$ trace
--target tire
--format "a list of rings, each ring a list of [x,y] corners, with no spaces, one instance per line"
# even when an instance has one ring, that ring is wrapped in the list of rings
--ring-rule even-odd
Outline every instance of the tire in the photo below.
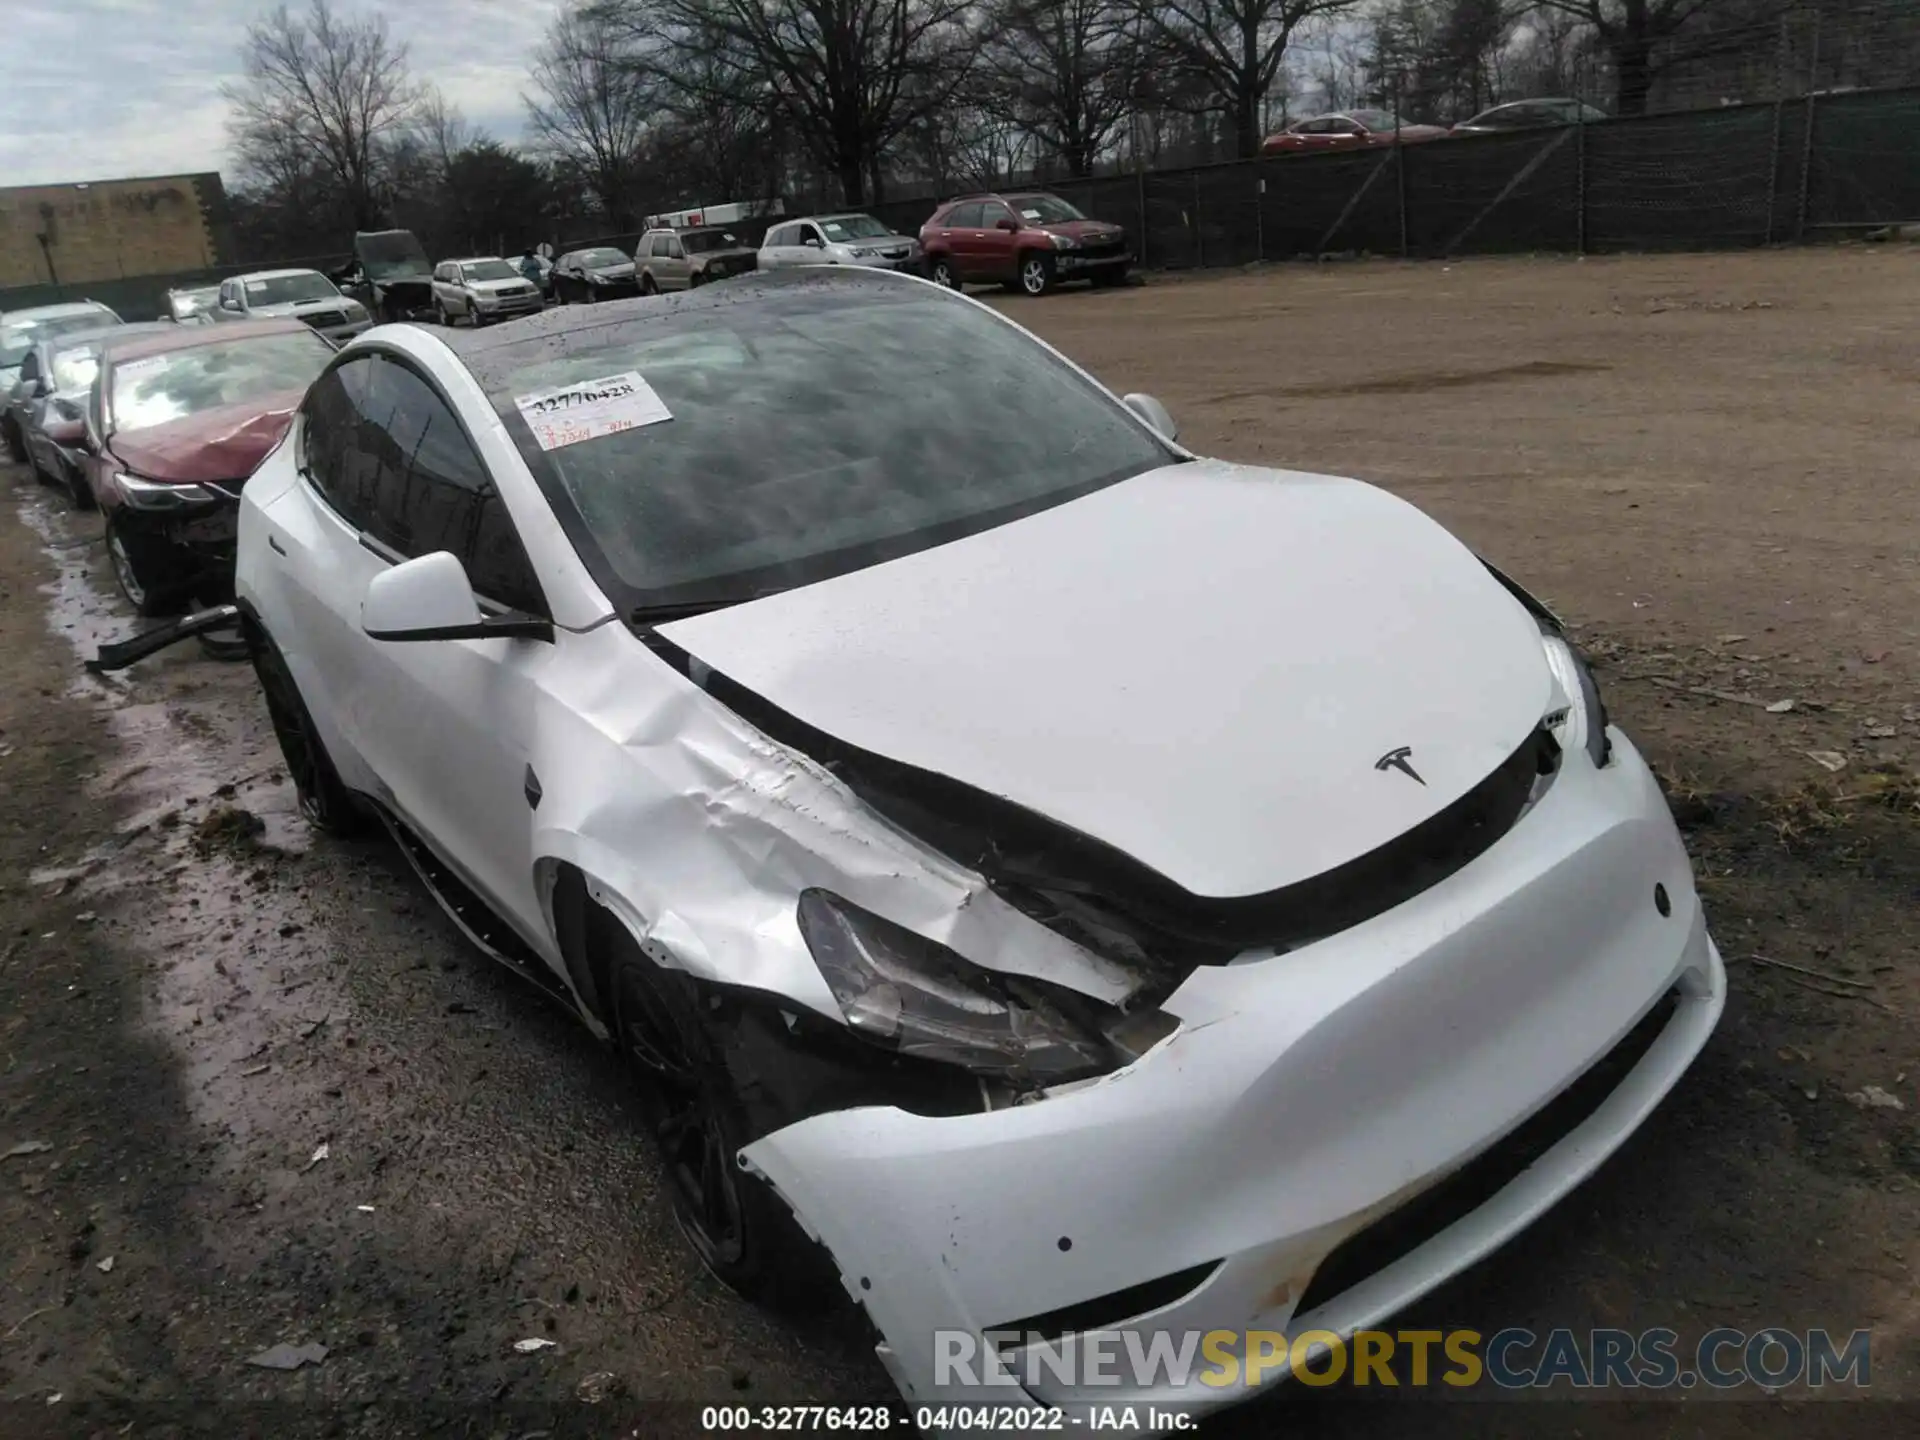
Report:
[[[98,509],[97,500],[92,492],[84,471],[76,468],[68,468],[65,487],[75,511],[89,512]]]
[[[188,578],[182,565],[163,542],[139,532],[138,528],[125,522],[124,511],[116,510],[108,516],[105,531],[109,560],[118,588],[139,616],[150,618],[175,614],[184,598],[183,589]]]
[[[58,477],[43,467],[34,453],[29,448],[25,456],[25,462],[37,482],[50,488],[66,489]]]
[[[689,275],[688,289],[700,288],[706,281],[706,274],[702,271],[695,271]]]
[[[277,647],[255,620],[243,621],[243,632],[289,777],[295,784],[301,812],[317,831],[344,839],[362,833],[369,827],[367,813],[341,781],[315,729],[294,680]]]
[[[819,1311],[845,1296],[827,1252],[803,1233],[785,1203],[763,1182],[740,1167],[736,1156],[745,1145],[793,1120],[771,1086],[751,1075],[743,1082],[726,1061],[726,1035],[745,1018],[731,997],[707,1004],[693,981],[650,962],[616,921],[592,927],[611,950],[608,967],[610,1028],[621,1054],[639,1082],[641,1104],[683,1234],[710,1273],[741,1296],[789,1312]]]
[[[1020,292],[1028,296],[1037,298],[1049,292],[1055,284],[1055,265],[1053,255],[1043,251],[1027,251],[1018,256],[1017,286]]]
[[[659,291],[658,286],[650,272],[642,276],[638,287],[639,293],[642,297],[657,295]]]
[[[0,417],[0,437],[4,438],[5,451],[8,457],[16,463],[25,463],[28,457],[23,438],[14,420],[9,416]]]
[[[927,275],[933,284],[959,291],[965,289],[958,269],[950,256],[942,255],[931,259],[928,263]]]
[[[452,321],[441,299],[436,295],[433,303],[436,323],[443,327],[451,327]]]

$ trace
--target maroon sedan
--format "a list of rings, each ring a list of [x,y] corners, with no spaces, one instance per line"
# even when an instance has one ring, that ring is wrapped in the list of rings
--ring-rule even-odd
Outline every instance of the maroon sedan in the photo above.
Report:
[[[238,491],[264,456],[280,442],[308,386],[334,353],[331,344],[298,320],[265,320],[113,337],[103,344],[86,415],[85,462],[88,483],[106,518],[106,537],[116,581],[138,614],[169,614],[187,600],[223,601],[231,590]]]
[[[1281,132],[1267,137],[1262,144],[1262,155],[1281,155],[1313,151],[1361,148],[1397,143],[1416,143],[1445,137],[1450,132],[1439,126],[1403,123],[1391,112],[1375,109],[1357,109],[1315,116],[1298,121]]]

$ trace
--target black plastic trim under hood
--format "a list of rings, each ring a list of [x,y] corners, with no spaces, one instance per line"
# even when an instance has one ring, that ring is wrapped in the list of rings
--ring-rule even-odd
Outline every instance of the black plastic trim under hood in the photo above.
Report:
[[[862,749],[816,728],[702,662],[654,631],[643,631],[644,642],[719,701],[769,737],[816,760],[886,820],[986,879],[994,892],[1036,920],[1116,962],[1172,975],[1201,964],[1224,963],[1251,948],[1289,949],[1350,927],[1414,897],[1463,867],[1505,834],[1529,805],[1539,778],[1557,772],[1561,748],[1546,727],[1537,728],[1487,778],[1442,810],[1370,852],[1299,882],[1265,893],[1227,898],[1198,896],[1109,843],[961,781]]]

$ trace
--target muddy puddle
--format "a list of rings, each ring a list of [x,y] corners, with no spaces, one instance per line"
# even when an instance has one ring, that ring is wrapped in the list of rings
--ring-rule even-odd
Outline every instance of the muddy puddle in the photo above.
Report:
[[[287,860],[308,851],[312,839],[262,713],[252,725],[239,720],[258,707],[250,666],[213,660],[188,643],[129,672],[93,676],[80,667],[102,644],[126,638],[151,622],[131,617],[113,589],[94,517],[61,512],[42,494],[20,498],[19,517],[43,542],[56,576],[41,588],[49,628],[73,648],[71,695],[92,705],[104,719],[115,759],[79,782],[111,822],[82,854],[51,857],[28,880],[89,907],[93,922],[146,957],[145,1026],[177,1054],[195,1117],[223,1131],[249,1133],[265,1107],[248,1098],[274,1070],[275,1051],[349,1017],[352,1004],[327,964],[329,925],[285,873]]]

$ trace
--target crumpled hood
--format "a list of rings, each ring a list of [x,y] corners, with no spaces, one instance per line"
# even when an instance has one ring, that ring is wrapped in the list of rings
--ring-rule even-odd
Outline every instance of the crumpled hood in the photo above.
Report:
[[[1490,775],[1539,723],[1556,693],[1534,621],[1467,548],[1413,506],[1360,482],[1202,461],[1165,467],[1006,526],[798,590],[662,626],[663,637],[788,713],[850,745],[962,781],[1108,843],[1199,897],[1262,895],[1351,861],[1427,819]],[[1378,762],[1401,747],[1419,779]]]
[[[306,393],[301,389],[205,412],[140,430],[117,432],[108,443],[114,456],[128,470],[144,479],[171,483],[224,482],[245,480],[286,433],[293,413]]]

